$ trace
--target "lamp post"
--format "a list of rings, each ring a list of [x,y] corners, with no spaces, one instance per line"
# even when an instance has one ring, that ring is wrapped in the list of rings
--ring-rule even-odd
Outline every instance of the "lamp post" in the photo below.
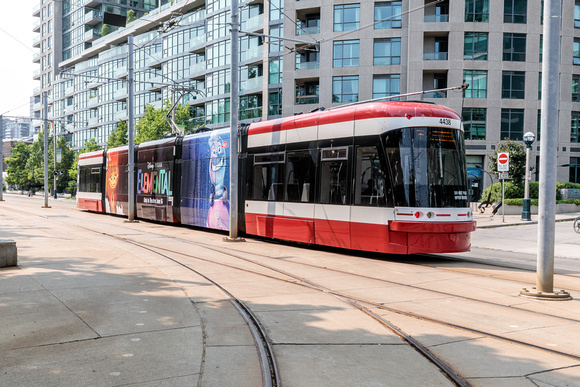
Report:
[[[526,132],[523,137],[526,148],[526,155],[524,183],[524,196],[522,210],[522,214],[521,219],[527,221],[531,221],[531,209],[530,211],[531,204],[531,200],[529,197],[529,181],[528,174],[529,170],[530,158],[530,150],[532,145],[535,140],[535,135],[530,132]]]

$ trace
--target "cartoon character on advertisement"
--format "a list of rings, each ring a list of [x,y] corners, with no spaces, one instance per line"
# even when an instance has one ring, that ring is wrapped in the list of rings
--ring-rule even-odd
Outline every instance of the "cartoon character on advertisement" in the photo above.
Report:
[[[123,210],[121,205],[117,203],[119,176],[119,165],[118,152],[113,154],[107,155],[107,165],[106,182],[107,188],[106,207],[106,211],[115,214],[123,214]]]
[[[209,174],[212,185],[212,192],[210,196],[210,205],[207,216],[207,227],[225,230],[229,230],[229,202],[227,196],[227,190],[225,186],[226,160],[226,149],[228,146],[219,135],[213,133],[208,140],[208,144],[210,148],[210,153]]]

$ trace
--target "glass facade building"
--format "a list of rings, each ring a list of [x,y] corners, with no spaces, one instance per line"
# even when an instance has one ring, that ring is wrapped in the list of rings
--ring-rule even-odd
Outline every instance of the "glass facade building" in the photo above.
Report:
[[[476,167],[485,167],[498,142],[506,138],[521,141],[524,132],[531,131],[538,137],[538,118],[541,101],[542,33],[542,2],[474,0],[443,1],[433,5],[431,0],[385,1],[360,0],[346,4],[275,0],[240,1],[241,30],[252,34],[240,34],[239,85],[230,85],[230,0],[126,0],[41,0],[33,14],[41,19],[34,27],[41,36],[35,44],[41,51],[34,57],[41,69],[34,75],[42,84],[35,94],[34,112],[39,115],[42,105],[38,98],[43,90],[48,92],[49,112],[75,148],[82,148],[87,139],[94,138],[103,146],[120,120],[127,120],[127,36],[135,37],[135,117],[139,120],[148,104],[158,108],[175,94],[183,95],[179,103],[190,105],[190,115],[196,124],[215,129],[229,126],[231,103],[238,103],[241,122],[247,123],[303,113],[321,107],[329,108],[347,103],[422,91],[433,91],[407,98],[434,102],[454,109],[464,117],[470,178],[478,180],[480,188],[491,183]],[[563,165],[580,158],[578,127],[580,102],[580,0],[570,0],[563,3],[562,21],[560,130],[559,135],[558,164]],[[103,12],[137,16],[136,20],[103,36]],[[574,173],[559,167],[557,180],[566,181]],[[463,91],[433,90],[459,85],[468,81],[469,87]],[[230,101],[230,87],[239,87],[239,101]],[[539,155],[537,142],[532,151],[532,161]]]

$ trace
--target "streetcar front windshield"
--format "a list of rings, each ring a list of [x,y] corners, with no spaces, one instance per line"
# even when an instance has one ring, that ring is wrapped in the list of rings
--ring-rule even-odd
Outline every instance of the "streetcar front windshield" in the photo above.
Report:
[[[406,128],[388,132],[384,136],[386,154],[391,175],[391,192],[395,206],[412,207],[468,207],[465,155],[463,136],[461,131],[453,129],[441,128],[421,127],[419,128]]]

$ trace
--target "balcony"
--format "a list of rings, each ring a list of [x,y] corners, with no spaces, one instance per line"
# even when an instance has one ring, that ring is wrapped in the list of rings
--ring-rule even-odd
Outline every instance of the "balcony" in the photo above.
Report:
[[[33,80],[40,80],[41,71],[39,70],[35,70],[33,73]]]
[[[75,90],[74,86],[70,86],[65,89],[65,95],[68,97],[73,95],[75,91]]]
[[[38,21],[36,21],[33,25],[33,32],[37,33],[41,32],[40,31],[41,24],[39,19]]]
[[[429,23],[435,23],[448,22],[449,20],[449,15],[425,15],[424,18],[424,22]]]
[[[246,31],[253,31],[261,29],[264,27],[264,18],[263,13],[259,15],[251,18],[246,21],[242,21],[241,26],[241,30]]]
[[[296,66],[296,70],[305,70],[318,69],[320,68],[320,64],[319,61],[314,61],[310,62],[305,62],[297,63]]]
[[[245,80],[240,82],[240,92],[253,89],[262,89],[263,83],[263,78],[264,77],[260,76],[255,78]]]
[[[99,125],[99,118],[97,117],[90,117],[88,120],[88,126],[91,127],[95,127]]]
[[[263,45],[259,45],[261,46],[254,47],[247,50],[243,51],[240,52],[240,61],[243,62],[262,57],[263,49],[264,49]]]
[[[36,97],[40,97],[41,93],[41,89],[38,87],[33,89],[33,96]]]
[[[32,16],[35,17],[40,17],[40,11],[41,9],[40,4],[37,4],[33,9]]]
[[[33,63],[40,63],[40,59],[41,55],[40,52],[38,52],[33,54]]]
[[[101,23],[103,20],[103,15],[101,11],[93,10],[85,14],[84,19],[84,24],[89,25],[95,25]],[[100,38],[100,33],[99,36]]]
[[[115,68],[114,73],[114,78],[118,78],[122,79],[127,77],[128,73],[128,69],[127,66],[123,66]]]
[[[319,102],[319,95],[307,95],[303,96],[296,96],[296,104],[318,104]]]
[[[195,78],[205,74],[206,68],[206,62],[204,61],[205,62],[200,62],[190,66],[189,69],[189,77],[191,78]]]
[[[86,7],[95,7],[101,4],[102,2],[102,0],[84,0],[84,4],[82,4]]]
[[[84,33],[84,38],[83,36],[84,42],[90,43],[100,38],[101,36],[99,32],[95,29],[90,29]]]
[[[320,26],[304,27],[298,27],[297,25],[296,29],[297,27],[296,35],[298,36],[307,35],[316,34],[320,33]]]
[[[96,108],[98,105],[99,104],[98,99],[96,96],[92,96],[94,97],[89,97],[88,103],[88,107],[91,108]]]
[[[128,92],[127,88],[123,87],[125,88],[120,88],[114,91],[114,98],[119,101],[124,100],[126,100],[128,96]]]
[[[423,98],[429,98],[434,99],[447,98],[447,91],[439,91],[435,92],[428,92],[423,94]]]
[[[121,120],[125,121],[128,119],[128,115],[127,110],[122,110],[115,112],[114,117],[115,121],[119,121]]]
[[[34,38],[32,44],[34,48],[40,48],[41,42],[41,38],[42,37],[38,36]]]
[[[423,60],[448,60],[448,52],[425,52],[423,55]]]

